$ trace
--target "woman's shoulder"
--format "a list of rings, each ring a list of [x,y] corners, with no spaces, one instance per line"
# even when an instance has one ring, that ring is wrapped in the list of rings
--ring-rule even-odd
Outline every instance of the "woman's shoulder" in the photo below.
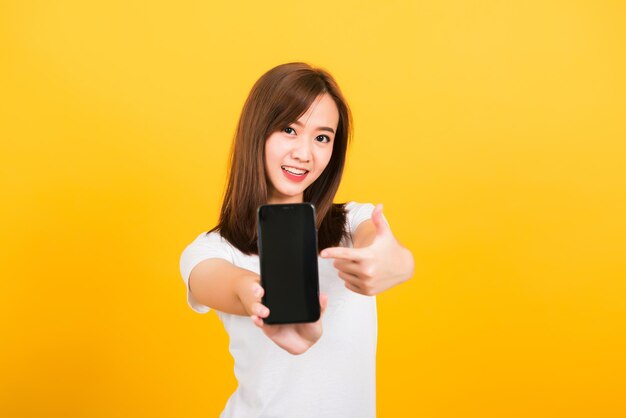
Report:
[[[205,241],[209,241],[218,242],[225,241],[224,239],[219,232],[220,231],[214,230],[208,230],[210,231],[205,231],[200,234],[196,239],[196,240]]]
[[[344,207],[348,215],[353,215],[360,212],[365,211],[371,211],[376,207],[372,203],[366,202],[350,201],[346,203],[345,202]]]
[[[195,238],[192,244],[197,245],[209,245],[215,247],[221,247],[228,248],[232,246],[218,231],[214,230],[210,230],[201,233]]]
[[[346,213],[347,222],[349,227],[349,231],[353,233],[359,225],[362,222],[371,218],[371,215],[375,207],[372,203],[366,202],[350,201],[346,203],[345,202],[344,206]]]
[[[373,206],[373,204],[368,202],[349,201],[343,204],[347,211],[353,211],[363,207],[369,205]]]

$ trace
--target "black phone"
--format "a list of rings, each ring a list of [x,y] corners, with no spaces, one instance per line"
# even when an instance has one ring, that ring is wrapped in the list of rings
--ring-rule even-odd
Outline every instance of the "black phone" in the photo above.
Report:
[[[260,205],[257,211],[258,241],[261,285],[264,289],[263,304],[269,308],[270,313],[263,321],[268,324],[316,322],[320,317],[317,235],[314,206],[309,203],[295,203],[293,204],[274,204]]]

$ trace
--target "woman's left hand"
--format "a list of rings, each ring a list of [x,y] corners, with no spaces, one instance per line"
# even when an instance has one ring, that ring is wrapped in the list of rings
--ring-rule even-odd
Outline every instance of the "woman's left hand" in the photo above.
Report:
[[[347,288],[357,293],[370,296],[378,294],[407,280],[413,275],[414,261],[412,253],[398,242],[392,232],[389,225],[382,215],[382,205],[378,204],[374,210],[371,217],[376,230],[374,240],[369,246],[359,248],[333,247],[324,249],[321,253],[322,258],[335,258],[333,266],[339,270],[339,277],[343,279]]]

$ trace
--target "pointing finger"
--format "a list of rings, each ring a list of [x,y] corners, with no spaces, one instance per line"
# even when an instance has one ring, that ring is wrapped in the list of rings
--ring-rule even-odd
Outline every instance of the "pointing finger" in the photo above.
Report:
[[[336,258],[340,259],[357,261],[361,260],[361,255],[359,249],[343,247],[332,247],[330,248],[324,249],[321,253],[322,258]]]

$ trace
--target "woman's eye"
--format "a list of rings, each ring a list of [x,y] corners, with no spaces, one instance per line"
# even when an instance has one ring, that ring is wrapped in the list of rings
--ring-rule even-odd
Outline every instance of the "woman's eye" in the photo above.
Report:
[[[322,138],[322,141],[319,142],[322,142],[326,143],[330,142],[330,138],[328,136],[324,135],[321,135],[316,138]]]
[[[290,127],[287,127],[283,129],[284,132],[289,133],[291,132],[289,131],[294,131],[295,133],[295,130],[294,129]]]

